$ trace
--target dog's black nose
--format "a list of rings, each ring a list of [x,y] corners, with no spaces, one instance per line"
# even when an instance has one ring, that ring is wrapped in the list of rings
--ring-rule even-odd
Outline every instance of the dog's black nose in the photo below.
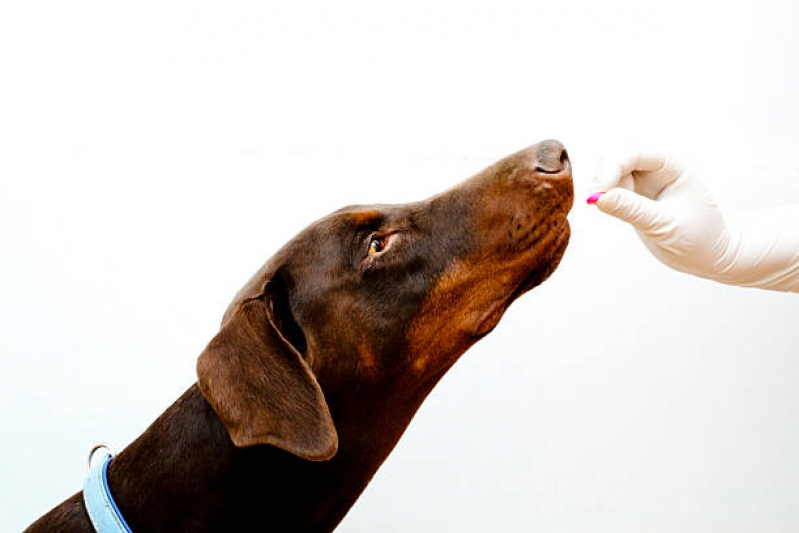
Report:
[[[569,158],[564,146],[559,142],[555,140],[546,140],[535,145],[534,158],[535,158],[534,165],[536,171],[546,174],[556,174],[561,172],[566,168],[569,163]]]

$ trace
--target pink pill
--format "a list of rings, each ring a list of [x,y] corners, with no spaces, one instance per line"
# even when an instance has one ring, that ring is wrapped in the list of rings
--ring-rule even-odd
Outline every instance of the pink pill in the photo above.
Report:
[[[598,200],[604,193],[604,191],[602,191],[594,194],[593,194],[587,198],[586,202],[589,204],[595,204]]]

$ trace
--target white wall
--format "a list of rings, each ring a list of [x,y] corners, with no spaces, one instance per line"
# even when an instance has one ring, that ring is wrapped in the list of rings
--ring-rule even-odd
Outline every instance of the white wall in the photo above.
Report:
[[[0,6],[0,405],[4,406],[0,451],[0,530],[17,531],[82,486],[85,452],[98,440],[124,447],[194,380],[194,363],[235,292],[273,251],[311,220],[345,204],[414,201],[448,187],[503,155],[548,137],[565,142],[574,162],[579,197],[572,215],[573,241],[553,279],[515,304],[495,332],[468,353],[435,390],[394,452],[341,526],[340,531],[786,532],[799,530],[799,371],[798,296],[726,287],[676,274],[649,257],[630,229],[582,204],[586,185],[601,154],[626,146],[671,149],[700,169],[724,207],[735,210],[799,201],[799,7],[791,0],[634,2],[342,2],[125,2],[5,1]]]

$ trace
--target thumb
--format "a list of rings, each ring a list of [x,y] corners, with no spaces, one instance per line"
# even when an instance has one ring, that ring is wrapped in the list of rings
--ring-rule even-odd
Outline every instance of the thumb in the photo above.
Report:
[[[625,188],[613,188],[599,198],[596,202],[596,206],[603,212],[629,223],[641,232],[649,234],[655,233],[672,222],[672,216],[667,213],[659,203]]]

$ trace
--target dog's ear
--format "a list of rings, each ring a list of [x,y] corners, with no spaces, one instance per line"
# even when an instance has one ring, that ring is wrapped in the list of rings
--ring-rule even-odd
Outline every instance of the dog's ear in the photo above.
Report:
[[[317,380],[301,355],[276,326],[273,292],[267,290],[265,294],[239,303],[199,358],[197,365],[198,382],[200,389],[224,424],[234,444],[241,447],[263,444],[270,444],[305,459],[317,461],[330,459],[337,451],[338,437],[325,399]]]

